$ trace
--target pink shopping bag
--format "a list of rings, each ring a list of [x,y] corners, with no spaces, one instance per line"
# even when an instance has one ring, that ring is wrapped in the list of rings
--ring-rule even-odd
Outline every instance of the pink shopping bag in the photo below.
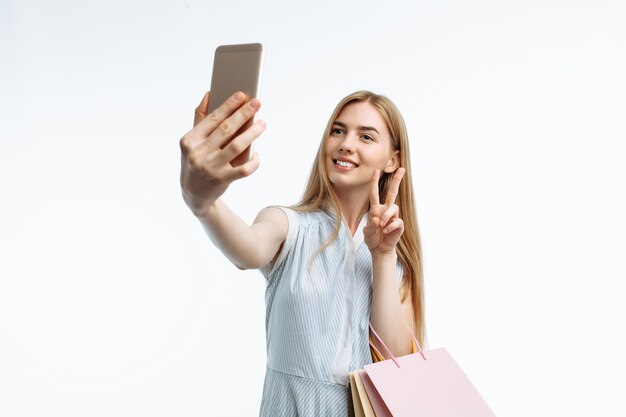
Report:
[[[396,358],[391,353],[370,324],[372,332],[391,359],[367,365],[359,373],[372,407],[377,417],[406,417],[410,416],[421,417],[496,417],[471,382],[454,360],[444,348],[422,351],[415,339],[419,352]]]

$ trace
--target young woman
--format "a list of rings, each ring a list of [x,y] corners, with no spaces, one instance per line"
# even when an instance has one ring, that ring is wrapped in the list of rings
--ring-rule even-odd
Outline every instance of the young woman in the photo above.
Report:
[[[208,92],[196,110],[194,128],[181,139],[182,160],[181,181],[183,197],[194,214],[199,218],[215,245],[240,269],[258,268],[266,278],[267,367],[260,416],[347,416],[349,398],[348,377],[350,372],[381,358],[370,350],[369,322],[396,356],[412,353],[411,330],[423,346],[424,338],[422,258],[411,178],[408,137],[402,115],[388,98],[366,91],[360,91],[346,97],[337,105],[328,122],[301,201],[292,207],[271,206],[262,210],[249,227],[219,199],[232,182],[252,174],[260,165],[257,153],[244,165],[233,166],[230,162],[260,136],[266,126],[260,119],[242,133],[234,135],[260,108],[258,99],[248,100],[238,92],[208,116]]]

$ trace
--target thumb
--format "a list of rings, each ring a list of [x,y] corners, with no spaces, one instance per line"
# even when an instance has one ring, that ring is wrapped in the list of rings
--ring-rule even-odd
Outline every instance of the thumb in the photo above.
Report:
[[[374,223],[368,223],[363,229],[363,234],[366,238],[374,235],[376,230],[376,227],[372,224]]]
[[[207,116],[208,112],[209,102],[210,96],[210,92],[207,92],[203,97],[199,105],[196,107],[194,115],[194,127],[202,120]]]
[[[249,160],[243,164],[234,169],[234,174],[233,179],[238,179],[249,176],[257,170],[260,164],[259,154],[256,152],[254,152]]]

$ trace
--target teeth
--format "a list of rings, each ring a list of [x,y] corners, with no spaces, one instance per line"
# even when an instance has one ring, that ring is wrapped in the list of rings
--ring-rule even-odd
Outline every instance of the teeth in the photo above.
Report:
[[[351,163],[343,161],[337,160],[336,163],[341,166],[346,167],[355,167],[355,165]]]

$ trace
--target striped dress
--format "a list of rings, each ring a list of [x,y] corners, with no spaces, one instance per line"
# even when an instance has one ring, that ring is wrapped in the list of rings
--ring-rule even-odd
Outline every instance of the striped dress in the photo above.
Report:
[[[260,412],[260,417],[326,417],[348,417],[349,390],[348,386],[349,372],[372,362],[369,346],[368,324],[370,319],[372,264],[370,252],[363,240],[363,229],[367,220],[367,212],[363,217],[353,237],[344,221],[337,238],[325,251],[313,259],[317,250],[332,233],[336,220],[332,211],[300,212],[279,206],[288,217],[288,233],[280,253],[275,262],[265,266],[260,270],[266,279],[266,326],[267,366]],[[402,267],[397,263],[398,285],[401,281]]]

